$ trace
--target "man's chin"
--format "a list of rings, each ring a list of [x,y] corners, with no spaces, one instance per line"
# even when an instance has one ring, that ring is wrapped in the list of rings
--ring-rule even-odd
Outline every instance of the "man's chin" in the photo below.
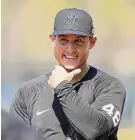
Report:
[[[69,65],[64,66],[65,69],[70,72],[71,71],[77,68],[77,67]]]

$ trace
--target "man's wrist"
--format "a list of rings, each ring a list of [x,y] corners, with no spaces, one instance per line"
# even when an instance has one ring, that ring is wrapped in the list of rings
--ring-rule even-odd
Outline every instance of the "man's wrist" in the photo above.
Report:
[[[54,88],[55,91],[59,91],[57,90],[61,89],[67,85],[72,84],[67,80],[65,80],[61,82]]]

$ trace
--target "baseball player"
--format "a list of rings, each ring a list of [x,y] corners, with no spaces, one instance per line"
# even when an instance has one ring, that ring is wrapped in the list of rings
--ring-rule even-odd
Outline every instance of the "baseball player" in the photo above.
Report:
[[[69,9],[64,9],[58,12],[55,18],[54,25],[54,30],[50,38],[52,42],[54,49],[54,55],[58,63],[51,72],[31,80],[21,85],[17,92],[13,101],[10,109],[10,113],[15,117],[30,126],[36,126],[37,129],[41,131],[43,135],[45,140],[63,140],[67,139],[74,140],[117,140],[117,133],[123,110],[126,94],[125,89],[123,85],[119,79],[115,78],[104,72],[90,65],[87,61],[91,50],[95,45],[97,39],[94,35],[94,30],[92,17],[85,11],[81,9],[73,8],[67,8]]]

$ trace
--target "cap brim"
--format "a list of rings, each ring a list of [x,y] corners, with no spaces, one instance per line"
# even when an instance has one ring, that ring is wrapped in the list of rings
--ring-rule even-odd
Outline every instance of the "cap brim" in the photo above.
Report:
[[[65,29],[63,30],[58,30],[53,32],[53,35],[57,35],[68,34],[73,34],[85,36],[93,36],[88,34],[87,34],[83,32],[75,30],[71,30],[67,29],[68,30]]]

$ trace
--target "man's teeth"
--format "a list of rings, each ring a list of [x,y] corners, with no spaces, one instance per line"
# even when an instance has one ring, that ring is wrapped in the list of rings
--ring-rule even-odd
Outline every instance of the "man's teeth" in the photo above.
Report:
[[[75,59],[76,57],[71,56],[67,56],[65,55],[66,58],[71,59]]]

